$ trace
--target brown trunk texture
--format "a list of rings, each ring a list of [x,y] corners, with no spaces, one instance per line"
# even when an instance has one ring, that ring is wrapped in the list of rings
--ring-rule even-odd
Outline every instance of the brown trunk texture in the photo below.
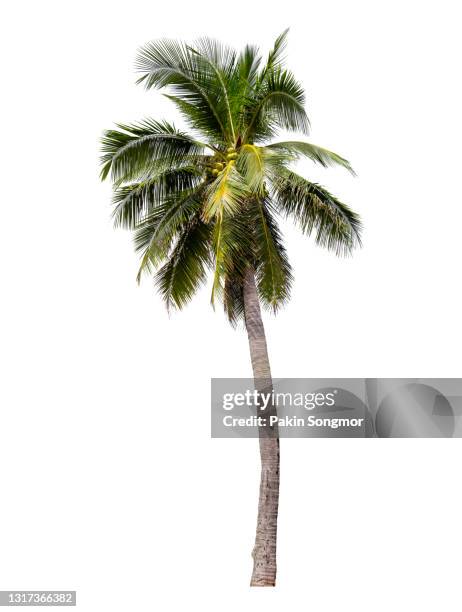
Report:
[[[251,586],[274,586],[276,581],[276,561],[277,523],[279,496],[279,469],[280,453],[277,429],[270,431],[266,428],[259,428],[259,442],[261,462],[261,476],[255,545],[252,553],[254,564],[251,582]],[[245,275],[244,290],[245,322],[248,335],[250,352],[256,389],[260,392],[265,390],[267,392],[272,389],[272,380],[265,335],[258,296],[256,288],[254,271],[250,268]],[[273,414],[276,409],[272,406]]]

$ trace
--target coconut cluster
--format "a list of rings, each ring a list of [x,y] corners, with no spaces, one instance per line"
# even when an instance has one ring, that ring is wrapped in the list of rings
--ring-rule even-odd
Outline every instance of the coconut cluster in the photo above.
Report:
[[[226,151],[226,160],[220,161],[215,161],[212,166],[207,167],[207,174],[212,175],[210,176],[216,177],[224,170],[228,162],[236,160],[238,156],[237,150],[233,147],[229,147]]]

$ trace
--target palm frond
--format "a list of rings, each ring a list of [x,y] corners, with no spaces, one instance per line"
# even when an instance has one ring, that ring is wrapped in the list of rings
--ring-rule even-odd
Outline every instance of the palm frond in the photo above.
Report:
[[[215,76],[213,84],[214,96],[221,117],[225,118],[222,122],[225,126],[225,133],[233,144],[236,140],[235,123],[231,109],[230,95],[232,91],[232,77],[235,69],[236,61],[236,54],[235,50],[215,40],[207,38],[200,38],[190,50],[196,54],[200,69],[204,71],[209,68]],[[213,85],[209,81],[209,88]]]
[[[256,281],[260,298],[263,304],[275,312],[283,303],[289,299],[292,280],[292,274],[286,251],[283,245],[282,238],[270,200],[257,198],[253,209],[253,237],[255,253]]]
[[[301,132],[306,134],[309,130],[309,120],[304,107],[305,101],[305,96],[303,88],[296,80],[292,73],[286,70],[277,69],[267,77],[256,99],[251,101],[246,110],[247,116],[247,126],[243,138],[243,142],[258,142],[269,138],[275,135],[278,129],[284,129]]]
[[[196,214],[183,228],[168,260],[158,271],[155,276],[155,284],[166,304],[168,309],[173,306],[180,309],[188,303],[201,285],[205,282],[207,270],[210,263],[211,253],[210,248],[211,228],[202,221],[199,214]]]
[[[222,287],[221,282],[222,278],[225,274],[227,254],[226,225],[224,214],[221,214],[217,217],[214,229],[213,236],[214,268],[213,280],[211,298],[211,303],[214,307],[216,295],[221,292]]]
[[[224,288],[227,280],[243,277],[244,270],[250,261],[253,251],[251,232],[243,214],[230,214],[225,211],[214,219],[213,238],[213,256],[214,260],[213,269],[213,280],[211,302],[214,306],[217,296],[225,301]]]
[[[272,183],[273,198],[278,209],[281,214],[292,217],[306,235],[315,234],[315,240],[318,245],[325,247],[339,255],[348,255],[354,247],[361,244],[360,234],[361,230],[361,224],[359,216],[343,203],[318,184],[310,182],[293,172],[287,171],[277,176],[273,176]]]
[[[193,189],[200,183],[202,176],[197,169],[185,167],[161,172],[151,176],[145,181],[122,186],[115,189],[113,196],[113,202],[115,206],[113,212],[114,226],[134,229],[150,214],[155,207],[161,205],[164,200],[172,195],[179,196],[184,191]]]
[[[240,153],[238,166],[251,192],[262,195],[264,191],[265,169],[265,160],[264,149],[255,145],[249,144],[247,143],[242,146]]]
[[[331,151],[313,144],[301,141],[286,141],[267,145],[268,149],[286,153],[290,156],[292,156],[294,160],[304,156],[325,167],[338,165],[343,167],[348,170],[351,174],[356,175],[350,164],[346,159]]]
[[[139,283],[143,273],[152,273],[156,268],[169,254],[175,239],[181,231],[201,209],[202,203],[203,191],[199,188],[178,197],[173,197],[154,209],[151,213],[136,229],[134,233],[135,252],[141,253],[141,260],[137,278]]]
[[[244,319],[244,303],[243,280],[242,275],[231,268],[225,276],[223,291],[223,302],[224,310],[230,324],[235,328],[238,322]]]
[[[248,94],[255,85],[257,80],[259,67],[261,62],[261,58],[259,55],[259,48],[253,45],[246,45],[240,54],[237,61],[237,66],[239,79],[245,86],[245,94]]]
[[[236,63],[235,73],[230,80],[232,84],[230,97],[233,117],[235,117],[236,130],[238,134],[238,139],[242,139],[242,135],[245,129],[246,117],[246,106],[251,98],[254,97],[259,77],[259,68],[261,60],[257,46],[247,45],[240,54]]]
[[[231,214],[237,209],[240,203],[247,193],[247,186],[242,176],[237,169],[235,161],[229,161],[226,166],[219,174],[215,180],[207,187],[203,215],[204,221],[209,221],[214,217],[221,216],[224,212]]]
[[[268,56],[267,61],[261,75],[261,80],[264,80],[270,73],[276,69],[281,68],[285,60],[284,54],[287,46],[287,40],[289,29],[288,27],[277,37],[273,46]]]
[[[102,141],[102,164],[101,177],[104,181],[110,172],[113,181],[118,184],[128,181],[139,180],[143,175],[148,177],[151,172],[155,172],[159,167],[170,168],[181,163],[198,161],[204,153],[206,145],[178,130],[166,121],[158,122],[147,118],[142,122],[130,125],[118,124],[119,130],[109,130],[105,132]]]
[[[218,139],[226,139],[226,129],[217,99],[216,82],[216,75],[213,69],[205,67],[200,55],[193,50],[189,45],[177,41],[164,39],[150,42],[139,50],[136,62],[136,68],[142,75],[137,82],[145,84],[146,88],[160,88],[168,87],[175,98],[195,107],[197,113],[200,117],[201,130]]]
[[[210,115],[202,110],[203,109],[195,104],[187,101],[178,96],[166,94],[163,94],[165,98],[171,101],[175,106],[190,129],[195,131],[209,139],[210,141],[218,143],[220,145],[225,144],[227,141],[224,135],[218,135],[214,126],[214,122],[210,120]],[[206,145],[212,148],[214,147],[210,144]]]

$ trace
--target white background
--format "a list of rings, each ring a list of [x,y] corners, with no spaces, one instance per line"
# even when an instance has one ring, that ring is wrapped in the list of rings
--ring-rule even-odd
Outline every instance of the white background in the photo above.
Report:
[[[461,440],[283,440],[277,589],[249,589],[259,473],[257,441],[209,440],[209,383],[211,376],[249,376],[251,371],[245,334],[228,327],[221,312],[210,309],[208,288],[186,310],[169,318],[149,279],[136,287],[137,260],[128,234],[110,227],[110,186],[98,182],[98,143],[102,129],[148,116],[175,119],[175,112],[159,94],[134,85],[133,59],[140,44],[162,36],[191,39],[207,34],[239,47],[250,40],[267,51],[275,36],[290,25],[289,64],[306,87],[313,141],[349,158],[359,174],[356,180],[340,170],[322,171],[305,163],[305,175],[326,185],[363,215],[364,247],[349,260],[338,260],[286,227],[296,281],[290,305],[276,318],[265,318],[274,376],[460,376],[460,242],[462,215],[460,188],[460,25],[455,2],[289,1],[208,3],[139,1],[12,2],[4,7],[0,36],[2,69],[1,200],[2,375],[0,425],[0,589],[78,589],[78,608],[86,612],[200,609],[205,610],[350,610],[355,611],[460,610],[461,495]],[[159,434],[160,422],[169,418],[171,435]]]

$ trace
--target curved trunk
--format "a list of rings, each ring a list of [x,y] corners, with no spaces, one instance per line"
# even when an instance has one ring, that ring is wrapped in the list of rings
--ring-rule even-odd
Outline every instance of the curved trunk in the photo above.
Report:
[[[277,522],[279,495],[279,464],[280,454],[277,430],[262,426],[259,430],[259,442],[261,462],[261,477],[255,545],[253,551],[254,566],[251,581],[251,586],[274,586],[276,579],[276,556]],[[244,298],[245,320],[248,335],[250,352],[256,389],[260,392],[272,390],[272,380],[265,335],[253,269],[248,269],[244,281]],[[269,410],[275,413],[275,407],[271,406]]]

